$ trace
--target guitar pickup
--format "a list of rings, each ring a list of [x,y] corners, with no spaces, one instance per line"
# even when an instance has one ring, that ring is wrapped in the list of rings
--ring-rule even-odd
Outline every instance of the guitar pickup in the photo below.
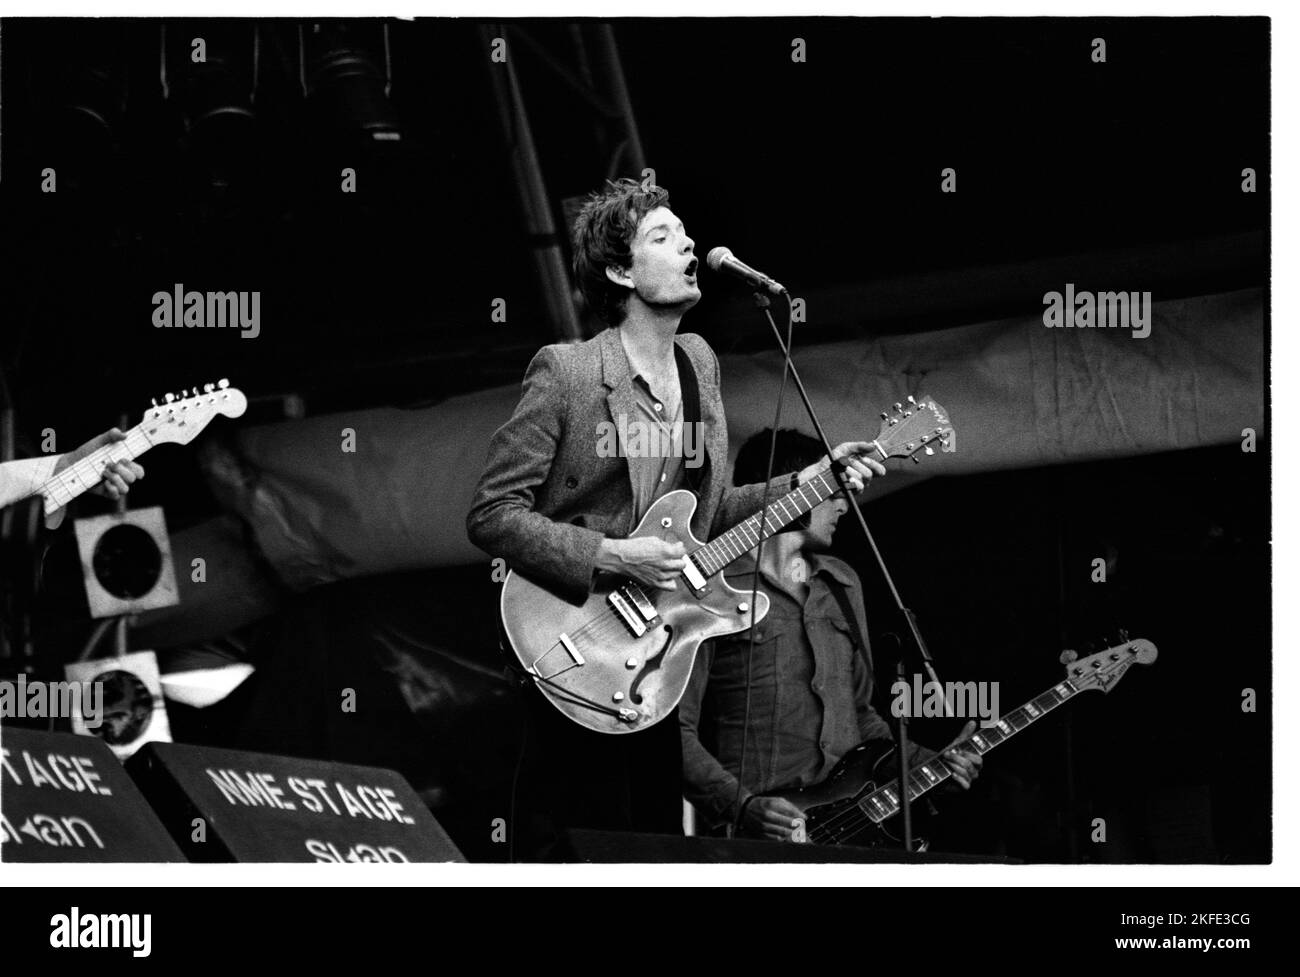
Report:
[[[646,623],[617,588],[610,592],[607,599],[616,612],[622,619],[624,623],[636,638],[642,637],[647,631]]]
[[[698,595],[704,593],[707,589],[707,581],[692,557],[687,557],[686,565],[683,571],[683,575],[693,592]]]
[[[621,588],[623,593],[631,602],[646,623],[653,623],[658,617],[657,610],[636,582],[629,582]]]

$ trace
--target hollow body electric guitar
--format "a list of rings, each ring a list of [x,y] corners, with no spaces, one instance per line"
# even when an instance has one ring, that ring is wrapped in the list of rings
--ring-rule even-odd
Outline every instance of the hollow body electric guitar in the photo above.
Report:
[[[634,732],[655,725],[673,711],[685,691],[701,641],[740,631],[762,620],[769,610],[768,596],[760,591],[751,609],[751,594],[733,588],[722,576],[724,568],[759,544],[761,525],[769,537],[840,490],[834,473],[828,471],[769,503],[762,521],[758,512],[705,545],[690,531],[697,500],[689,490],[671,491],[654,502],[630,537],[653,536],[685,545],[687,564],[672,592],[643,587],[626,577],[600,572],[584,602],[575,602],[513,570],[506,576],[501,595],[502,624],[507,639],[524,670],[553,705],[572,720],[595,731],[614,734]],[[928,397],[905,405],[896,404],[894,414],[883,414],[880,432],[872,446],[878,460],[933,452],[933,442],[955,451],[954,433],[942,408]]]
[[[50,477],[40,488],[39,493],[43,498],[45,515],[50,515],[97,485],[102,479],[105,465],[136,458],[159,443],[188,443],[216,416],[239,417],[246,411],[246,396],[223,379],[216,384],[206,384],[203,393],[196,388],[189,396],[166,394],[162,405],[155,401],[145,413],[141,422],[126,432],[125,439],[99,448],[86,457]]]
[[[864,847],[901,847],[901,839],[890,830],[901,807],[896,774],[887,778],[880,773],[893,758],[894,749],[889,741],[863,743],[845,755],[823,782],[805,788],[770,791],[767,796],[784,797],[805,813],[803,841],[826,845],[847,844]],[[1092,688],[1108,693],[1134,663],[1147,665],[1155,661],[1158,649],[1149,641],[1138,638],[1068,664],[1065,679],[1035,698],[999,718],[996,724],[976,731],[959,746],[984,755],[1075,696]],[[912,768],[908,778],[910,798],[913,802],[948,780],[952,772],[940,755]]]

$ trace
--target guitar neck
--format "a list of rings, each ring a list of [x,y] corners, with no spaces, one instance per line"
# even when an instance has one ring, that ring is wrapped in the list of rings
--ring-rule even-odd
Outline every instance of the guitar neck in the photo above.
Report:
[[[45,515],[49,515],[66,505],[95,486],[102,480],[104,467],[114,462],[132,460],[145,452],[153,445],[141,424],[127,431],[124,440],[100,447],[86,457],[54,475],[41,486],[40,491],[44,498]]]
[[[827,471],[815,476],[802,486],[767,504],[766,513],[756,513],[692,553],[691,557],[706,578],[712,576],[758,545],[761,539],[770,537],[795,520],[832,496],[840,488],[831,472]],[[766,526],[766,533],[760,533],[760,526]]]
[[[1078,689],[1068,681],[1063,681],[1027,703],[1004,715],[996,725],[977,731],[961,745],[975,750],[982,756],[1003,743],[1079,693]],[[951,769],[939,755],[912,769],[909,778],[909,798],[914,801],[930,790],[943,784],[952,774]],[[875,822],[880,823],[897,813],[901,808],[896,779],[857,800],[857,806]]]

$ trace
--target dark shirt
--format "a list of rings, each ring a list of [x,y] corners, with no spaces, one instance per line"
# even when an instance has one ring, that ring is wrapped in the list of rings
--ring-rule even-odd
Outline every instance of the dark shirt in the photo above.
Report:
[[[749,725],[745,754],[744,789],[737,794],[745,700],[748,630],[702,644],[687,690],[679,707],[686,798],[714,825],[735,820],[737,798],[742,805],[750,794],[820,782],[846,753],[861,742],[892,738],[889,726],[871,705],[873,677],[864,657],[855,649],[852,629],[830,587],[843,587],[857,617],[861,635],[867,634],[860,584],[852,568],[834,556],[818,554],[809,559],[808,596],[802,605],[777,585],[765,571],[760,584],[771,600],[770,612],[755,628]],[[747,592],[753,587],[754,560],[747,554],[726,577],[733,586]]]

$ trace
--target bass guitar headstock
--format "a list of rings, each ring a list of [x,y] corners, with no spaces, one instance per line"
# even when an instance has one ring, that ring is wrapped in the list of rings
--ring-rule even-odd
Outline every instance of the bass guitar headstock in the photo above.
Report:
[[[1147,639],[1133,639],[1083,658],[1071,659],[1073,652],[1067,652],[1064,657],[1068,662],[1066,669],[1068,679],[1080,691],[1094,687],[1107,694],[1118,682],[1133,664],[1147,665],[1155,661],[1158,653],[1154,644]]]

